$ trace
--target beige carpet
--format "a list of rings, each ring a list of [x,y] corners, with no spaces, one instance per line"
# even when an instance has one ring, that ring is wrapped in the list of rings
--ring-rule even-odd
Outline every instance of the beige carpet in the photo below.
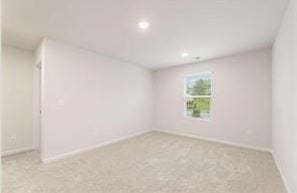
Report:
[[[31,152],[3,158],[3,180],[2,189],[3,193],[285,193],[284,187],[273,160],[271,154],[194,139],[157,132],[150,132],[138,137],[124,141],[56,162],[47,164],[40,163],[37,152]]]

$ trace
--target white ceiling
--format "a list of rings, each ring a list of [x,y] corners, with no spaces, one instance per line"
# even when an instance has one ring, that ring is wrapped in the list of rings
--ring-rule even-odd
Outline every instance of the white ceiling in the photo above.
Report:
[[[203,60],[214,58],[254,49],[271,46],[274,40],[287,0],[2,0],[2,17],[3,43],[34,50],[41,38],[45,36],[66,42],[116,58],[149,67],[153,69],[194,62],[197,55]],[[138,23],[142,20],[150,21],[151,27],[144,32],[138,28]],[[189,52],[189,57],[185,58],[181,57],[182,52]]]

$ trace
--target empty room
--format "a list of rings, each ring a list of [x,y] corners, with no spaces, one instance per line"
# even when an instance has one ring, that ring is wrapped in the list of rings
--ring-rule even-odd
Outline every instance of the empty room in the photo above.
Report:
[[[2,0],[1,11],[1,193],[297,193],[297,0],[85,0]]]

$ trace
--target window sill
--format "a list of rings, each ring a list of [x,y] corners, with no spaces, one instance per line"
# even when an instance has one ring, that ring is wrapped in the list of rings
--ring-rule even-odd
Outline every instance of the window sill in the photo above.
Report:
[[[186,119],[196,121],[200,121],[211,122],[211,118],[210,117],[208,118],[194,117],[192,117],[184,116]]]

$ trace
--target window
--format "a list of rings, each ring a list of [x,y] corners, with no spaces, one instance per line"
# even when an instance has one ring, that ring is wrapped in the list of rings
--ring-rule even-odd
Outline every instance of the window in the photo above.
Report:
[[[204,72],[206,73],[202,73],[185,77],[184,84],[185,115],[188,117],[199,118],[209,118],[210,116],[211,107],[212,89],[211,90],[212,84],[212,73],[210,72]]]

